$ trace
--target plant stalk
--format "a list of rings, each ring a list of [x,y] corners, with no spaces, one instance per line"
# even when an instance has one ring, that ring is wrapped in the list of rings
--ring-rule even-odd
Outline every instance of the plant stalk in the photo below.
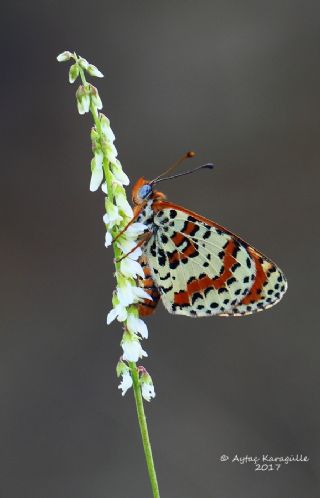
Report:
[[[138,371],[135,363],[130,362],[130,369],[133,382],[133,388],[136,405],[138,420],[140,428],[141,435],[147,466],[149,477],[154,498],[160,498],[159,490],[158,486],[157,477],[154,464],[152,451],[144,409]]]

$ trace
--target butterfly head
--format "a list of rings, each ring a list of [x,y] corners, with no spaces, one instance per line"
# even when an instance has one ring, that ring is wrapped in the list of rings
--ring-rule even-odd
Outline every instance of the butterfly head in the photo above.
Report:
[[[134,186],[132,192],[132,200],[135,205],[141,205],[145,203],[150,199],[164,199],[166,195],[154,189],[154,182],[144,179],[146,178],[140,177],[137,181]]]

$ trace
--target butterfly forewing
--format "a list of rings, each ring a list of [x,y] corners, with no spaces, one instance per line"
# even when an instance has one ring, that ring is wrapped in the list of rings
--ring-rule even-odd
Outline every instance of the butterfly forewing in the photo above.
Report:
[[[217,224],[181,207],[162,201],[153,204],[152,208],[154,213],[152,227],[153,234],[144,249],[144,254],[147,259],[155,285],[159,290],[164,305],[169,312],[197,317],[215,315],[244,315],[270,307],[280,300],[286,289],[285,279],[280,269],[273,263],[235,235]]]

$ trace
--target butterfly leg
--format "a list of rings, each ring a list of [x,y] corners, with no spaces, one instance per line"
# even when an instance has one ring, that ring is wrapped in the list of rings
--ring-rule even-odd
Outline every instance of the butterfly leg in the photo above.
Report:
[[[155,310],[160,298],[160,294],[158,289],[152,277],[150,268],[144,255],[142,255],[139,260],[144,272],[144,278],[138,277],[137,281],[137,285],[142,288],[149,294],[152,299],[152,301],[148,299],[144,299],[144,301],[139,304],[138,309],[140,316],[146,316],[152,314]]]
[[[136,206],[136,208],[134,210],[134,215],[133,217],[121,231],[114,237],[112,241],[113,243],[117,241],[120,236],[124,234],[131,224],[132,224],[136,221],[144,207],[144,205],[140,205],[142,206]]]

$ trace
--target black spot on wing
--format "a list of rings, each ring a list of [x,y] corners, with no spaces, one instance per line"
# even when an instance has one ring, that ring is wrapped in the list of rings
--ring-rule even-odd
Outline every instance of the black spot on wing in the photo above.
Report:
[[[162,248],[158,248],[158,262],[160,266],[165,266],[166,262],[166,256],[164,250]]]
[[[203,296],[199,293],[197,292],[193,294],[192,297],[192,304],[194,304],[197,299],[198,299],[202,300],[203,298]]]
[[[159,279],[163,281],[168,279],[170,276],[170,272],[169,272],[163,277],[160,276],[159,278],[161,278]]]

